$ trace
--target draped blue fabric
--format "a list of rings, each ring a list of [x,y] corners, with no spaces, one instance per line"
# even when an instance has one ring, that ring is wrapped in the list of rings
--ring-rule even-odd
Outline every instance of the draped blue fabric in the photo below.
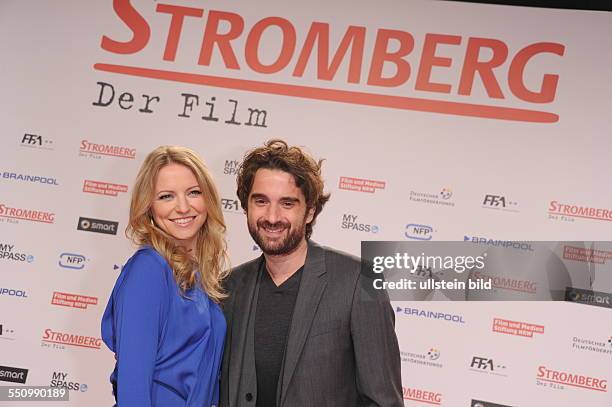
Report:
[[[182,294],[174,279],[172,270],[164,258],[151,247],[142,247],[127,261],[116,282],[102,319],[102,339],[115,354],[117,362],[110,381],[117,383],[117,403],[119,407],[142,407],[157,406],[162,407],[187,406],[210,407],[218,404],[219,390],[219,371],[223,350],[226,325],[221,309],[197,286]]]

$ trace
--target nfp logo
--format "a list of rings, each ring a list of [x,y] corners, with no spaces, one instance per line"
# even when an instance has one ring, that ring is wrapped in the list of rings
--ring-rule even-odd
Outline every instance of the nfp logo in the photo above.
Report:
[[[431,240],[433,236],[434,231],[432,227],[428,225],[416,224],[408,224],[406,226],[405,237],[409,239],[420,240]]]
[[[97,219],[91,218],[79,217],[77,229],[82,231],[95,232],[99,233],[116,235],[117,232],[118,222]]]
[[[59,257],[58,265],[64,268],[80,270],[84,268],[87,260],[85,256],[79,254],[71,253],[62,253]]]

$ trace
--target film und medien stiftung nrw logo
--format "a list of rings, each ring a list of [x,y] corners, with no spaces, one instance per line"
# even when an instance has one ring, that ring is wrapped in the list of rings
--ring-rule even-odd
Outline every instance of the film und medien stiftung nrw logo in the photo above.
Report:
[[[118,222],[98,219],[82,217],[79,217],[77,229],[83,231],[94,232],[99,233],[116,235],[118,227]]]

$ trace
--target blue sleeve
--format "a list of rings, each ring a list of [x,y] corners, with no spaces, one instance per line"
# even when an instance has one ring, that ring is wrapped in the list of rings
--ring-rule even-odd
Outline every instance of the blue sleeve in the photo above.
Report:
[[[140,251],[126,264],[125,275],[121,285],[116,293],[115,304],[116,349],[117,366],[118,406],[139,406],[147,407],[152,405],[151,394],[153,375],[161,331],[168,311],[169,288],[167,283],[165,265],[155,254],[145,251]]]

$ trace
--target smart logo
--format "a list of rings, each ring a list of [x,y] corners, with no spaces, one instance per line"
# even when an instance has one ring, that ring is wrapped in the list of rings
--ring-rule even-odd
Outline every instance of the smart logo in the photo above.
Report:
[[[79,217],[78,225],[77,226],[77,230],[100,233],[105,234],[109,234],[116,235],[117,232],[118,222],[96,219],[93,218]]]
[[[0,366],[0,381],[25,384],[27,379],[28,369],[19,368],[15,367],[4,366]]]

